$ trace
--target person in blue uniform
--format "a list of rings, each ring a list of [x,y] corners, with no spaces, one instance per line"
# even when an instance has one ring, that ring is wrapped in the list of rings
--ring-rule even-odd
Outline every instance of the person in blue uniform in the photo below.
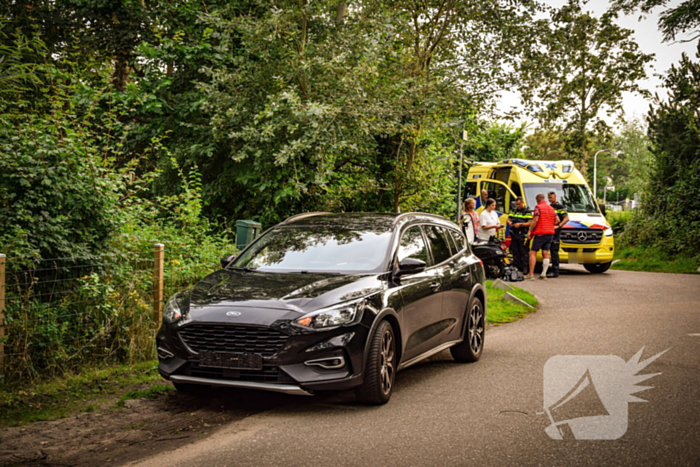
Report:
[[[513,263],[516,268],[524,274],[528,274],[529,262],[528,256],[529,254],[529,248],[527,236],[528,229],[531,224],[532,218],[532,213],[524,204],[522,197],[518,197],[515,201],[516,207],[509,215],[507,222],[510,228],[511,243],[510,244],[510,251],[513,257]]]

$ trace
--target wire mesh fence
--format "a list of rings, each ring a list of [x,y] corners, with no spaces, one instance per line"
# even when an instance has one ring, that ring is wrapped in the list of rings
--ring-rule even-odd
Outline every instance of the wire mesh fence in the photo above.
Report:
[[[0,256],[0,378],[6,382],[20,380],[61,371],[93,361],[115,360],[130,361],[155,357],[154,336],[159,325],[164,304],[172,294],[189,286],[218,267],[218,259],[190,247],[172,242],[160,246],[148,241],[128,252],[97,254],[86,257],[64,257],[35,260]]]

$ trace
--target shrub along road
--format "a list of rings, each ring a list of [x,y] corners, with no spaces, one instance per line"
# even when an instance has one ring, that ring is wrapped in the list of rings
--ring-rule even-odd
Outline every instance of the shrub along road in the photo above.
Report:
[[[395,395],[387,406],[367,407],[356,404],[352,392],[324,394],[309,398],[246,391],[210,390],[199,397],[175,394],[153,399],[129,400],[123,409],[88,413],[66,419],[6,429],[0,432],[0,464],[119,465],[133,463],[137,465],[304,465],[330,463],[341,465],[420,465],[481,463],[486,465],[521,464],[698,464],[700,453],[696,440],[700,427],[700,334],[700,311],[700,276],[610,271],[603,275],[591,275],[578,267],[569,267],[559,280],[517,283],[540,298],[539,311],[518,322],[488,329],[484,356],[477,364],[458,365],[444,352],[397,375]],[[642,384],[655,387],[636,395],[650,403],[629,403],[629,428],[623,438],[613,441],[554,441],[544,431],[549,422],[543,411],[543,365],[554,355],[617,355],[627,361],[644,345],[643,359],[669,348],[670,350],[640,373],[663,373]]]

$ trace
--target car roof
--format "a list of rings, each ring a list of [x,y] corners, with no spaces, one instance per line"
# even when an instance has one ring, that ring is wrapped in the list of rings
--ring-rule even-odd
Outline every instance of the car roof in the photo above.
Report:
[[[337,213],[315,212],[295,215],[282,222],[282,225],[327,226],[335,226],[360,229],[361,228],[366,228],[374,230],[392,230],[395,226],[403,224],[414,220],[418,220],[451,226],[453,227],[457,226],[445,218],[437,215],[417,212],[403,213],[370,213],[366,212],[356,213]]]

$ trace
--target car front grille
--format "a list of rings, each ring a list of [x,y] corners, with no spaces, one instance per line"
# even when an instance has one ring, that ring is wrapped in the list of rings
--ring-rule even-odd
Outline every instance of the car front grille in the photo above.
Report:
[[[182,368],[178,373],[183,375],[217,380],[244,381],[251,382],[284,384],[292,384],[296,382],[276,366],[263,366],[263,370],[233,370],[229,369],[201,367],[197,361],[191,361]]]
[[[179,334],[182,339],[191,350],[198,353],[202,351],[251,353],[260,354],[264,357],[271,357],[284,347],[289,335],[283,332],[263,326],[245,326],[192,323],[180,329]]]
[[[597,229],[563,229],[560,238],[561,242],[572,244],[596,244],[600,243],[603,237],[603,230]]]
[[[599,249],[597,248],[581,248],[583,249],[569,247],[565,247],[564,246],[563,251],[569,253],[594,253]]]

